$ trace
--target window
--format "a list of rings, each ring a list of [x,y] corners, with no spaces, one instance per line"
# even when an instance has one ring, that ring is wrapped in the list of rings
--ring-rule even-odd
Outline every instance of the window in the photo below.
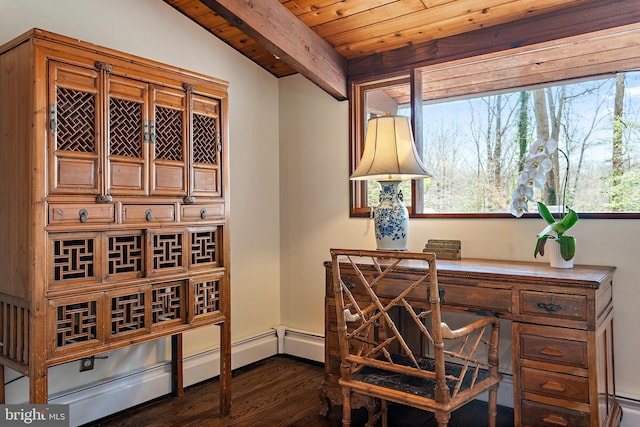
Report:
[[[509,217],[511,198],[531,143],[540,138],[557,140],[559,150],[553,156],[553,169],[548,173],[546,187],[534,197],[551,205],[568,204],[584,217],[640,217],[640,70],[640,59],[635,58],[629,41],[638,37],[640,29],[581,40],[551,44],[486,57],[469,59],[413,71],[419,77],[411,81],[408,76],[356,85],[352,124],[359,126],[352,138],[352,166],[358,162],[368,116],[388,113],[411,116],[414,110],[415,137],[417,149],[434,178],[404,183],[403,196],[412,216],[470,216]],[[364,214],[377,203],[377,183],[369,182],[361,187],[354,183],[352,215]],[[410,104],[417,97],[419,105]]]

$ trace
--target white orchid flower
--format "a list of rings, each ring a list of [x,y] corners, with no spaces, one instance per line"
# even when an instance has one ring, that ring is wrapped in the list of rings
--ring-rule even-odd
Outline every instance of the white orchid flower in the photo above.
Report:
[[[510,213],[515,216],[518,217],[522,216],[524,213],[528,212],[528,202],[533,199],[533,189],[526,185],[521,184],[514,191],[512,195],[512,203],[510,209]]]
[[[529,152],[533,155],[545,154],[545,155],[549,156],[556,150],[558,146],[556,141],[552,139],[538,139],[532,143]]]
[[[546,173],[541,172],[539,169],[524,169],[518,179],[518,185],[524,185],[530,188],[542,188],[546,182]]]
[[[548,173],[552,168],[552,163],[548,155],[544,154],[539,154],[528,157],[525,163],[524,168],[525,170],[530,169],[534,169],[544,174]]]

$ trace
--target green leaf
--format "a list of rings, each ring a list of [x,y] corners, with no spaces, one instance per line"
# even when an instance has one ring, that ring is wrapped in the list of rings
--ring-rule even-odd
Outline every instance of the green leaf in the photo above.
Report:
[[[557,239],[557,241],[560,245],[561,255],[564,260],[567,261],[571,260],[575,254],[575,238],[572,236],[562,236]]]
[[[553,237],[549,235],[550,232],[555,231],[555,223],[554,223],[546,226],[537,236],[540,238],[546,235],[549,237]]]
[[[540,215],[548,224],[552,224],[556,222],[555,218],[553,216],[545,204],[541,202],[537,202],[538,207],[538,211]]]
[[[576,224],[579,218],[576,212],[570,208],[568,208],[568,212],[560,222],[562,225],[564,229],[565,232]]]
[[[536,245],[534,253],[534,258],[537,258],[537,253],[544,257],[544,249],[547,239],[552,238],[554,238],[553,237],[547,234],[543,235],[538,235],[538,239]]]

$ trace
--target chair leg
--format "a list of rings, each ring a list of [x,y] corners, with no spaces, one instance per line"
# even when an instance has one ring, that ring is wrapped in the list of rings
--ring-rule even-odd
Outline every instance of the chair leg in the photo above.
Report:
[[[342,425],[343,427],[347,427],[351,425],[351,392],[350,388],[343,386],[342,391],[343,408]]]
[[[435,417],[438,423],[438,427],[447,427],[450,419],[451,413],[449,412],[435,412]]]
[[[489,390],[488,408],[489,414],[489,427],[496,427],[497,407],[497,396],[498,384]]]
[[[382,427],[388,427],[388,416],[387,418],[388,412],[388,402],[385,400],[381,400],[381,407],[380,412],[381,410],[382,423]]]

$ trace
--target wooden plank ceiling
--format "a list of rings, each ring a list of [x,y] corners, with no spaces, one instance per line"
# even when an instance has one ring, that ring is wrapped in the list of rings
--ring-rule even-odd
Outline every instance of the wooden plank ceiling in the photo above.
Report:
[[[532,18],[537,16],[561,11],[568,14],[575,8],[599,0],[218,0],[163,0],[277,77],[287,76],[299,72],[338,99],[346,99],[349,62],[392,51],[406,49],[457,35]]]

